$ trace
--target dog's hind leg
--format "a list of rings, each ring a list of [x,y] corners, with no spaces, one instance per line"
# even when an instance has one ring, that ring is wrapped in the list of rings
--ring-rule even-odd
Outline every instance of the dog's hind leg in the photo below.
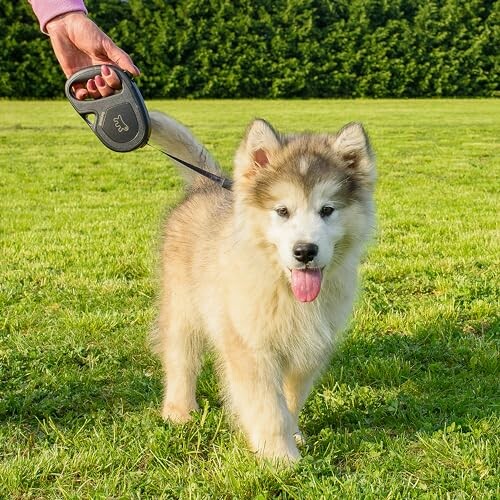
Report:
[[[187,422],[191,417],[191,412],[199,409],[196,400],[196,381],[201,367],[201,345],[200,336],[190,323],[180,315],[172,316],[167,320],[159,319],[159,332],[160,354],[165,374],[165,382],[162,418],[177,423]]]

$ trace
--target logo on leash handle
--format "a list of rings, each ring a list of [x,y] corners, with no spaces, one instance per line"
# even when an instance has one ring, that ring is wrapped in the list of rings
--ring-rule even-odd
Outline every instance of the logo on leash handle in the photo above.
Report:
[[[129,130],[129,126],[125,123],[121,115],[119,115],[113,119],[114,124],[116,128],[117,128],[119,133],[126,132]]]

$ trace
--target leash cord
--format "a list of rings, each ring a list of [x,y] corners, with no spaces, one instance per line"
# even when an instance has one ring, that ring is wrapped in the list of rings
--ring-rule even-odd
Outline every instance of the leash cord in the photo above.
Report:
[[[164,154],[171,159],[192,170],[200,175],[204,176],[216,183],[220,185],[223,189],[231,190],[233,182],[229,179],[224,177],[219,176],[200,167],[192,164],[186,161],[176,157],[165,151],[149,143],[148,144],[149,146],[159,151]]]

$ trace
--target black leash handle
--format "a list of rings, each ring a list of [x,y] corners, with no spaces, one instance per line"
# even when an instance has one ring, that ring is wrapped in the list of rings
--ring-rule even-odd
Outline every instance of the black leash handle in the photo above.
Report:
[[[93,78],[100,74],[102,65],[97,65],[82,69],[68,79],[65,86],[66,95],[72,105],[106,147],[116,152],[128,152],[144,146],[148,141],[151,130],[150,118],[141,93],[131,78],[126,72],[115,66],[109,66],[117,75],[120,79],[122,88],[111,95],[97,99],[77,100],[73,93],[73,85],[79,83],[86,84],[88,80]],[[94,120],[90,119],[90,115],[94,115]]]

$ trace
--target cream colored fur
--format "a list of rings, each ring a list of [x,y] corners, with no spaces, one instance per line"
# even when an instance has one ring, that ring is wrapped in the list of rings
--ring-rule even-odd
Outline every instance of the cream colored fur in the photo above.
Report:
[[[164,418],[177,423],[185,422],[198,407],[195,396],[196,382],[204,346],[209,345],[217,354],[222,385],[229,407],[248,439],[251,448],[261,456],[281,460],[297,460],[300,456],[294,436],[299,433],[298,415],[315,381],[327,364],[333,348],[350,315],[357,288],[357,270],[364,243],[373,225],[372,185],[374,176],[373,157],[363,131],[349,130],[355,137],[336,135],[296,139],[278,134],[265,122],[257,120],[248,130],[235,159],[235,184],[233,193],[199,177],[185,200],[173,211],[165,225],[161,273],[162,285],[156,342],[165,372],[165,390],[162,414]],[[274,244],[267,239],[268,228],[273,212],[253,200],[252,184],[261,171],[278,163],[284,154],[291,153],[302,176],[307,172],[307,156],[299,152],[309,147],[316,155],[324,154],[328,161],[344,163],[345,168],[359,156],[360,168],[369,168],[372,179],[362,177],[359,184],[366,192],[366,198],[341,208],[336,224],[342,227],[342,239],[335,242],[333,256],[324,268],[321,291],[317,299],[309,303],[300,303],[290,291],[290,279]],[[189,162],[201,163],[217,173],[217,164],[187,129],[162,114],[152,112],[153,138],[171,153]],[[306,145],[293,151],[297,141]],[[346,155],[339,144],[347,144]]]

